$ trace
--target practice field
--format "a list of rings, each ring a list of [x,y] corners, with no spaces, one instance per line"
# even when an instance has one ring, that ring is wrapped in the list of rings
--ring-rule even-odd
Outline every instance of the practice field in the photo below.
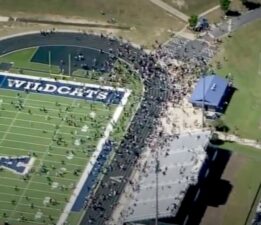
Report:
[[[0,70],[8,70],[19,73],[19,72],[36,74],[38,72],[42,73],[55,74],[62,74],[66,75],[71,74],[76,74],[80,67],[83,75],[87,73],[87,72],[92,70],[99,71],[103,73],[110,72],[116,60],[116,59],[111,57],[108,53],[101,52],[88,48],[79,47],[73,46],[44,46],[42,47],[36,47],[24,49],[10,53],[0,57]],[[6,63],[10,63],[10,67],[6,69]],[[111,66],[106,64],[110,61]],[[69,63],[70,65],[70,72],[69,69]]]
[[[59,74],[60,71],[58,66],[53,65],[52,64],[50,68],[48,64],[33,62],[31,60],[35,54],[38,48],[36,46],[35,48],[31,48],[19,50],[15,52],[10,53],[0,57],[0,69],[4,71],[6,70],[7,71],[15,73],[25,73],[31,75],[47,76],[48,78],[50,75],[50,73],[55,74]],[[9,64],[9,68],[5,70],[5,64]]]
[[[234,33],[232,37],[226,40],[223,46],[223,53],[215,60],[221,62],[222,67],[217,73],[224,75],[231,73],[233,79],[234,85],[237,89],[234,94],[225,113],[224,118],[225,124],[230,128],[230,132],[234,132],[244,138],[256,139],[260,140],[261,130],[261,94],[260,90],[261,84],[261,24],[260,20],[249,25]]]
[[[11,171],[1,170],[0,199],[0,224],[7,220],[12,224],[42,224],[55,224],[74,189],[79,178],[96,148],[98,140],[102,137],[106,127],[115,110],[116,105],[107,105],[97,102],[87,102],[83,100],[69,98],[52,95],[44,95],[37,93],[28,93],[11,90],[1,89],[0,124],[0,152],[1,156],[19,157],[20,156],[29,156],[35,160],[29,174],[25,176],[15,174]]]

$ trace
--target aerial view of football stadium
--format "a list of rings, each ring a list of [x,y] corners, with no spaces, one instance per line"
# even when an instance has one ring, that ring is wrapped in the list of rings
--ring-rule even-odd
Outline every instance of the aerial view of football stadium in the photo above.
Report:
[[[261,225],[261,23],[261,0],[56,0],[0,0],[0,225],[247,225]]]

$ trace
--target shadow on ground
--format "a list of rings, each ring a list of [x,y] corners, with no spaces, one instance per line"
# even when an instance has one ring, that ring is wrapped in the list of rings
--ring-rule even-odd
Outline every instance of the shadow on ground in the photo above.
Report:
[[[243,2],[244,6],[249,10],[253,10],[261,7],[261,3],[258,2],[248,1],[247,0]]]
[[[208,206],[215,207],[226,204],[233,187],[229,181],[221,179],[223,173],[230,158],[231,154],[229,151],[217,149],[213,147],[207,149],[208,155],[208,161],[201,172],[200,180],[199,184],[195,186],[191,186],[188,190],[185,198],[183,201],[178,213],[175,218],[160,219],[159,225],[175,224],[190,225],[199,225],[203,217]],[[140,224],[154,225],[156,221],[152,220],[150,221],[143,222]],[[207,178],[204,178],[204,174],[209,168],[209,172]],[[214,161],[210,160],[215,157]]]
[[[223,102],[225,103],[222,105],[222,109],[221,113],[225,114],[226,111],[229,105],[229,102],[230,104],[232,98],[236,91],[238,91],[238,89],[234,87],[229,87],[225,96],[225,98]]]
[[[239,11],[235,10],[228,10],[226,13],[227,16],[233,17],[237,17],[241,15],[241,13]]]

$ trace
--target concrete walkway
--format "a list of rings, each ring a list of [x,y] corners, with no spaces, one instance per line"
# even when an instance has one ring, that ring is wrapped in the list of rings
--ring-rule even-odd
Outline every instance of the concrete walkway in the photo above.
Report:
[[[215,6],[200,14],[199,13],[199,17],[205,16],[206,15],[212,12],[213,11],[214,11],[220,8],[220,5],[216,5],[218,6]]]
[[[256,149],[261,149],[261,142],[257,142],[256,140],[247,139],[238,137],[238,136],[230,134],[219,132],[214,132],[218,134],[219,139],[226,141],[230,141],[235,142],[241,145],[245,145],[251,147],[258,148]]]
[[[166,11],[182,20],[186,22],[187,23],[189,18],[188,16],[181,12],[176,9],[168,4],[167,4],[161,0],[150,0],[150,1]]]
[[[259,8],[254,10],[253,10],[241,15],[241,16],[231,18],[231,20],[225,21],[217,26],[217,27],[212,28],[209,34],[212,38],[221,38],[229,33],[234,31],[240,28],[245,25],[254,21],[259,20],[261,19],[261,8]]]

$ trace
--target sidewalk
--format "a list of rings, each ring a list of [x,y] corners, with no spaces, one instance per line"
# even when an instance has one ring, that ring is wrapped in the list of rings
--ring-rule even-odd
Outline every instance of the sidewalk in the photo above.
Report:
[[[187,23],[189,18],[188,16],[181,12],[171,6],[167,4],[161,0],[150,0],[150,1],[166,11],[167,11],[173,15],[186,22]]]
[[[259,149],[261,149],[261,143],[259,143],[255,140],[248,139],[242,138],[239,137],[232,134],[230,134],[219,132],[214,132],[218,134],[218,138],[225,141],[232,141],[242,145],[244,145],[252,147]]]
[[[211,8],[204,12],[200,14],[199,13],[199,17],[205,16],[206,15],[212,12],[213,11],[214,11],[220,8],[220,5],[218,5],[216,6]]]

